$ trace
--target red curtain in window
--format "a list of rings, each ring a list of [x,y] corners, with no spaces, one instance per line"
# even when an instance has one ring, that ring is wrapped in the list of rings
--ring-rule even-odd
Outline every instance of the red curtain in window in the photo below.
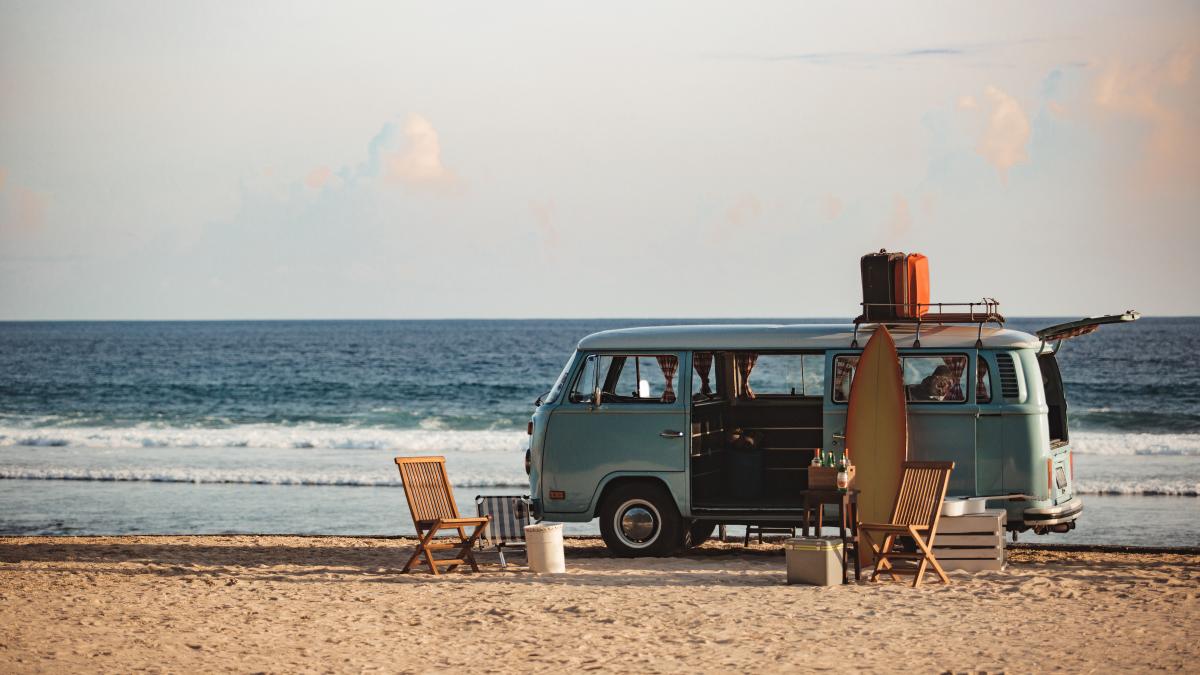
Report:
[[[701,381],[701,393],[705,395],[711,395],[712,393],[710,386],[709,374],[714,354],[697,352],[693,354],[693,362],[694,368]]]
[[[986,363],[980,356],[977,361],[977,374],[976,397],[978,403],[990,402],[990,393],[986,379],[988,372]]]
[[[750,399],[754,399],[755,395],[749,384],[749,377],[756,363],[758,357],[758,353],[748,352],[739,352],[735,354],[735,363],[738,371],[741,377],[742,385],[742,397]]]
[[[678,361],[676,356],[657,356],[656,359],[662,371],[666,382],[661,399],[664,403],[672,403],[677,399],[673,389],[673,381],[678,368]]]
[[[945,356],[942,361],[949,369],[953,384],[947,394],[946,399],[957,401],[965,400],[961,385],[961,378],[967,364],[967,358],[959,356]]]

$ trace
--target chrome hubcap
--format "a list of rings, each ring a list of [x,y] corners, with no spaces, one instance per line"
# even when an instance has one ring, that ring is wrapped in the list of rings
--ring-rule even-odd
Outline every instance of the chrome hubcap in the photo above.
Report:
[[[657,538],[659,534],[660,517],[653,505],[640,499],[627,501],[616,511],[615,520],[616,530],[623,543],[632,548],[643,548],[652,544]]]
[[[649,511],[641,507],[635,507],[627,510],[622,518],[621,525],[626,538],[636,541],[643,541],[650,537],[654,528],[654,518]]]

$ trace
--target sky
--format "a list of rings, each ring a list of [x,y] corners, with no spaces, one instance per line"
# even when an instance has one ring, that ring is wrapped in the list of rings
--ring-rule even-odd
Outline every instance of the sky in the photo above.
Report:
[[[951,302],[995,297],[1007,315],[1085,316],[1137,309],[1150,315],[1200,313],[1200,3],[712,3],[14,2],[0,0],[0,319],[564,318],[569,317],[849,317],[859,310],[859,257],[880,247],[929,255],[933,300]]]

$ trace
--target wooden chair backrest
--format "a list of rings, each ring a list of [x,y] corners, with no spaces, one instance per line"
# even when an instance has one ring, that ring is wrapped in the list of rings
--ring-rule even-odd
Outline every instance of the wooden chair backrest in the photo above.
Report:
[[[904,462],[902,469],[902,475],[892,516],[891,523],[902,525],[923,525],[931,530],[935,528],[948,487],[949,478],[954,466],[954,462]]]
[[[396,457],[394,462],[398,465],[405,494],[414,523],[442,518],[460,518],[453,495],[450,481],[445,468],[445,458],[441,456],[425,456],[423,457]]]

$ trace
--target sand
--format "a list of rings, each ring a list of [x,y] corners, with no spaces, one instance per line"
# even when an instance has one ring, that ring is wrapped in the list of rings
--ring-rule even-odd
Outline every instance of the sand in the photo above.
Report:
[[[686,558],[610,559],[596,540],[568,540],[566,576],[537,576],[517,564],[502,572],[491,555],[481,574],[398,574],[412,542],[400,539],[256,536],[0,538],[0,672],[126,671],[362,672],[630,670],[635,671],[1038,671],[1191,670],[1200,668],[1200,555],[1013,550],[1008,570],[974,575],[952,573],[953,585],[862,584],[823,588],[784,585],[784,560],[778,546],[708,545]]]

